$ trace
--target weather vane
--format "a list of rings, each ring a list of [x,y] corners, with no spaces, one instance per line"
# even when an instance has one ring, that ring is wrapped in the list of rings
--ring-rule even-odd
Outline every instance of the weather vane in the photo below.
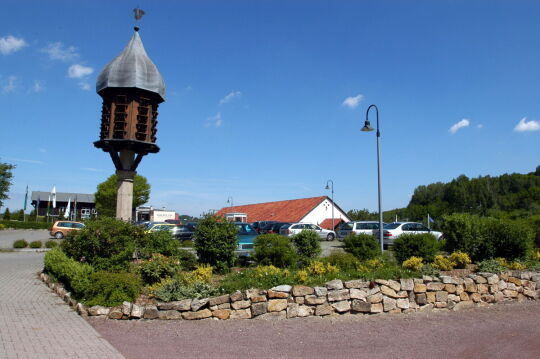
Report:
[[[137,7],[138,8],[133,9],[135,20],[139,21],[145,13],[143,10]]]

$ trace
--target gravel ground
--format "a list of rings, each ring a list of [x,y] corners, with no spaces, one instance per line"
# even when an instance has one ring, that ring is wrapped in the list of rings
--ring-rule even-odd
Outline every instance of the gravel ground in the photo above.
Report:
[[[540,303],[536,302],[502,304],[458,312],[430,312],[405,315],[380,315],[372,316],[350,315],[321,318],[302,318],[274,321],[252,320],[238,320],[218,321],[212,320],[190,321],[116,321],[89,317],[90,324],[128,359],[145,358],[237,358],[246,357],[269,358],[495,358],[540,358]]]

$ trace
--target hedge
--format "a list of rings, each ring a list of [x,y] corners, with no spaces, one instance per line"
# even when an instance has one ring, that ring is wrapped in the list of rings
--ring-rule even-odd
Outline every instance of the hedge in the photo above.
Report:
[[[45,229],[49,230],[51,228],[52,224],[53,223],[36,222],[30,221],[24,222],[18,221],[2,220],[1,219],[0,224],[3,224],[6,228],[19,229]]]

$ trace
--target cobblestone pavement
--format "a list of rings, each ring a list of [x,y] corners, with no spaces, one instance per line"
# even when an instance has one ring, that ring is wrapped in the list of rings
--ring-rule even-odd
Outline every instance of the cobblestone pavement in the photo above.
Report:
[[[0,358],[30,358],[34,359],[49,358],[124,358],[121,354],[95,331],[86,321],[73,311],[58,297],[54,294],[37,278],[36,273],[43,267],[43,253],[0,253]]]

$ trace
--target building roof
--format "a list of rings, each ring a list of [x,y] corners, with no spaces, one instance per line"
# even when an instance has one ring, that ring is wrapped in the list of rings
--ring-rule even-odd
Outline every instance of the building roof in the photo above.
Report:
[[[344,222],[343,219],[334,217],[334,228],[332,228],[332,218],[327,218],[322,221],[319,225],[319,226],[323,228],[328,229],[334,230],[336,226],[340,224],[342,222]]]
[[[223,208],[215,214],[219,216],[223,216],[227,213],[246,213],[249,221],[251,222],[268,220],[284,222],[298,222],[323,201],[326,199],[331,200],[326,196],[317,197],[280,201],[246,205],[227,207]]]
[[[99,92],[107,88],[137,88],[149,91],[158,94],[165,101],[165,83],[154,63],[151,61],[146,52],[138,32],[138,27],[135,31],[130,41],[120,54],[114,59],[106,65],[99,75],[96,84],[96,92],[101,93]]]
[[[72,202],[77,198],[77,202],[86,203],[94,203],[95,199],[94,194],[72,193],[56,192],[56,202],[68,202],[70,197]],[[51,195],[51,192],[36,191],[32,191],[31,202],[36,201],[37,203],[38,197],[41,202],[45,202],[49,200],[49,195]]]

